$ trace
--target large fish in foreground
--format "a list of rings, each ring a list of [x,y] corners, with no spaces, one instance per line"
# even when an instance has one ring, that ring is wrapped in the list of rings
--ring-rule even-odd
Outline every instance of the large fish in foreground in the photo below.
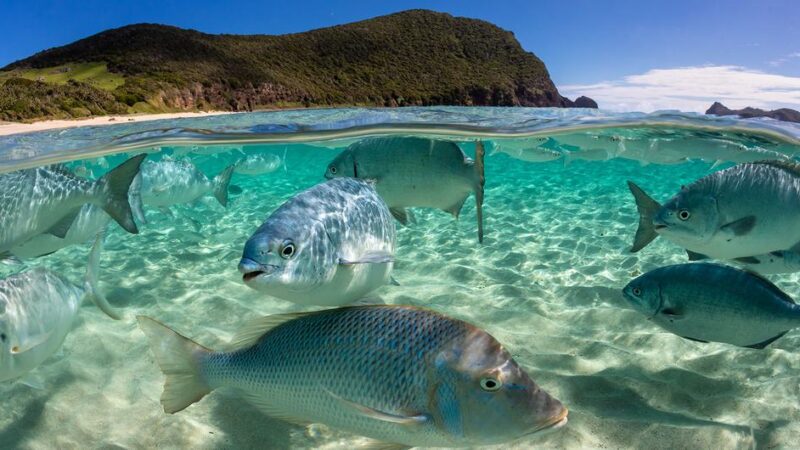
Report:
[[[413,207],[431,207],[446,211],[458,218],[463,205],[470,193],[475,193],[479,242],[483,241],[483,225],[482,210],[484,194],[484,148],[480,140],[476,144],[476,161],[467,157],[454,142],[415,137],[381,137],[362,140],[351,145],[336,157],[328,166],[325,174],[325,178],[350,177],[373,181],[378,192],[390,208],[393,216],[405,225],[410,221],[406,208]]]
[[[396,445],[446,447],[496,444],[562,426],[567,422],[567,409],[557,400],[538,387],[501,344],[483,330],[429,310],[414,307],[381,305],[343,308],[266,317],[247,324],[239,331],[226,351],[214,351],[191,341],[152,319],[140,316],[139,323],[166,378],[161,401],[166,413],[175,413],[198,401],[213,390],[222,387],[237,387],[257,406],[270,416],[300,423],[320,423]]]
[[[145,155],[139,155],[128,160],[96,181],[89,180],[78,177],[61,166],[56,166],[24,170],[0,175],[0,257],[13,247],[26,241],[32,237],[45,232],[64,238],[83,205],[89,203],[99,206],[128,232],[137,233],[138,229],[134,220],[128,198],[130,186],[138,172]]]
[[[119,319],[119,315],[113,310],[97,287],[97,276],[98,264],[102,243],[102,236],[98,236],[90,253],[85,282],[83,287],[76,286],[56,273],[39,267],[9,277],[0,281],[0,381],[10,380],[21,376],[38,366],[57,351],[72,328],[79,308],[84,298],[88,296],[101,310],[114,319]]]
[[[692,260],[708,258],[727,259],[746,258],[791,249],[800,243],[800,165],[781,161],[765,161],[756,163],[746,163],[713,173],[685,187],[662,206],[632,182],[627,182],[635,199],[640,216],[639,225],[631,251],[636,252],[660,235],[686,249]]]
[[[800,308],[791,298],[770,282],[754,274],[727,266],[705,263],[692,263],[663,267],[644,274],[629,283],[623,290],[624,297],[640,312],[668,331],[689,339],[704,342],[722,342],[744,347],[763,348],[792,329],[800,326]]]
[[[232,164],[210,181],[195,165],[188,161],[168,160],[162,160],[157,162],[149,161],[142,165],[141,174],[141,197],[143,203],[150,206],[165,207],[177,204],[190,203],[212,192],[216,200],[223,206],[227,206],[228,198],[228,187],[234,168]]]
[[[349,303],[390,282],[396,243],[395,224],[384,202],[369,182],[351,178],[338,178],[317,185],[292,197],[267,218],[246,243],[239,266],[245,284],[252,288],[282,299],[305,305],[341,305]]]

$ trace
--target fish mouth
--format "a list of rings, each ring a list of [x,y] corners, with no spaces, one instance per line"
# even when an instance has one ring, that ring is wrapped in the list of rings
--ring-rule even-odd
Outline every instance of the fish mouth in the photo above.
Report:
[[[568,414],[569,412],[567,408],[563,408],[560,414],[553,416],[549,418],[542,424],[537,428],[529,434],[538,433],[547,430],[554,430],[563,426],[568,422]]]
[[[669,226],[662,224],[654,224],[654,229],[657,231],[662,230],[667,228]]]
[[[262,264],[248,258],[243,258],[239,264],[238,269],[242,274],[242,279],[244,283],[252,282],[261,276],[266,276],[271,274],[278,270],[278,266],[272,265]]]

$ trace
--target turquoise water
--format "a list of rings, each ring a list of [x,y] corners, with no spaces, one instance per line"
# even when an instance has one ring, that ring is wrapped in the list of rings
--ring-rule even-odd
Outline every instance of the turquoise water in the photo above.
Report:
[[[0,163],[5,171],[60,160],[71,160],[68,167],[96,177],[128,158],[115,152],[151,152],[147,159],[187,158],[210,178],[247,154],[275,154],[284,161],[277,171],[257,176],[233,175],[229,207],[222,208],[211,195],[164,211],[144,205],[147,221],[136,236],[111,223],[100,263],[100,283],[110,303],[126,314],[122,321],[112,321],[87,301],[60,351],[20,381],[1,384],[0,448],[351,448],[365,439],[319,425],[302,427],[265,416],[233,391],[219,390],[174,416],[163,413],[159,401],[164,380],[133,317],[152,316],[209,347],[221,347],[248,318],[304,309],[245,287],[236,268],[245,242],[268,215],[293,195],[322,181],[327,164],[348,144],[367,135],[394,133],[424,135],[455,140],[469,154],[474,156],[474,139],[483,139],[489,149],[538,146],[576,153],[591,149],[559,144],[559,136],[622,136],[633,142],[680,142],[701,149],[721,140],[792,156],[799,151],[800,129],[771,121],[745,121],[674,114],[616,116],[608,113],[567,110],[456,108],[439,110],[332,110],[249,114],[164,123],[155,122],[12,136],[0,140]],[[500,152],[486,156],[485,241],[477,244],[474,200],[468,199],[458,221],[440,210],[415,209],[416,224],[398,228],[396,262],[393,275],[400,285],[382,287],[369,296],[370,301],[428,307],[482,327],[504,344],[538,384],[570,408],[568,425],[544,436],[537,435],[496,448],[793,448],[800,429],[799,409],[800,331],[792,331],[763,351],[688,341],[660,329],[630,308],[619,292],[633,277],[664,265],[687,261],[683,249],[661,238],[637,254],[628,252],[639,217],[625,181],[633,180],[657,200],[668,198],[681,186],[720,168],[696,157],[667,166],[626,159],[525,162]],[[2,276],[42,265],[78,282],[84,271],[89,242],[15,265],[0,265]],[[790,295],[800,299],[797,273],[769,276]],[[608,156],[622,156],[617,145]]]

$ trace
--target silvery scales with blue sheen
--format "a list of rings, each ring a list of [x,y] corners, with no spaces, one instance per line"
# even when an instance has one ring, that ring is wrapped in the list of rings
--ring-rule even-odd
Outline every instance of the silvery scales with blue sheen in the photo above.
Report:
[[[768,424],[773,440],[798,432],[782,385],[751,389],[791,372],[796,337],[795,274],[769,281],[731,266],[701,263],[674,265],[686,258],[678,244],[697,257],[720,259],[767,273],[800,269],[793,224],[798,130],[789,125],[677,114],[615,115],[600,111],[456,108],[393,110],[294,111],[204,118],[201,122],[124,124],[116,128],[60,131],[57,146],[45,134],[0,141],[2,155],[18,150],[40,157],[53,147],[78,159],[89,141],[93,151],[113,142],[112,154],[38,169],[22,169],[6,158],[6,184],[3,219],[16,218],[3,241],[3,282],[9,299],[2,362],[32,358],[1,373],[10,388],[2,413],[14,422],[31,408],[31,397],[15,379],[43,374],[49,410],[68,407],[67,426],[57,432],[45,419],[29,437],[31,445],[52,446],[51,434],[68,443],[160,446],[281,445],[280,437],[291,434],[303,448],[331,444],[338,434],[304,432],[264,418],[244,401],[273,417],[297,423],[316,422],[377,440],[385,447],[481,445],[591,447],[621,445],[620,441],[670,445],[730,438],[729,430],[748,429],[737,443],[762,439],[753,426],[766,416],[791,416],[785,425]],[[660,234],[667,238],[633,257],[626,247],[637,226],[636,206],[625,187],[628,177],[663,198],[686,186],[662,207],[631,183],[641,217],[638,245]],[[107,303],[97,287],[97,258],[84,268],[85,244],[106,227]],[[138,206],[155,187],[178,214],[150,214],[146,224]],[[124,152],[148,152],[148,168],[164,168],[157,184],[137,175],[141,156],[126,162]],[[110,433],[74,434],[101,409]],[[484,244],[474,242],[475,221],[457,222],[432,209],[475,218],[488,229]],[[86,295],[121,322],[105,320],[93,307],[77,308]],[[704,394],[721,383],[732,395],[721,402]],[[567,432],[545,434],[565,427],[567,406],[581,414]],[[219,350],[209,350],[159,324],[160,320]],[[209,193],[228,199],[228,209],[197,200]],[[729,410],[722,420],[688,399]],[[156,402],[164,375],[163,410],[180,413],[167,420]],[[253,135],[254,130],[302,130],[288,135]],[[39,214],[12,198],[30,194]],[[89,283],[80,288],[68,282],[86,270]],[[239,394],[208,393],[220,387],[236,387]],[[469,194],[476,194],[476,207],[461,208]],[[483,160],[483,145],[499,151]],[[275,170],[280,150],[285,171]],[[663,384],[682,387],[675,396]],[[627,408],[609,409],[613,399]],[[64,358],[50,358],[63,346]]]

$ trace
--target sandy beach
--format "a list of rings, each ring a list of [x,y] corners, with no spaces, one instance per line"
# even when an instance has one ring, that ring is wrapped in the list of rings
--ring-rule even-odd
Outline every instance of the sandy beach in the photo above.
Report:
[[[227,111],[206,111],[202,112],[191,112],[169,113],[124,115],[115,115],[94,117],[82,119],[47,120],[30,123],[6,122],[0,120],[0,136],[4,136],[23,133],[69,128],[91,126],[102,126],[133,122],[140,122],[156,120],[182,118],[192,118],[216,115],[229,114],[235,114],[235,112]]]

